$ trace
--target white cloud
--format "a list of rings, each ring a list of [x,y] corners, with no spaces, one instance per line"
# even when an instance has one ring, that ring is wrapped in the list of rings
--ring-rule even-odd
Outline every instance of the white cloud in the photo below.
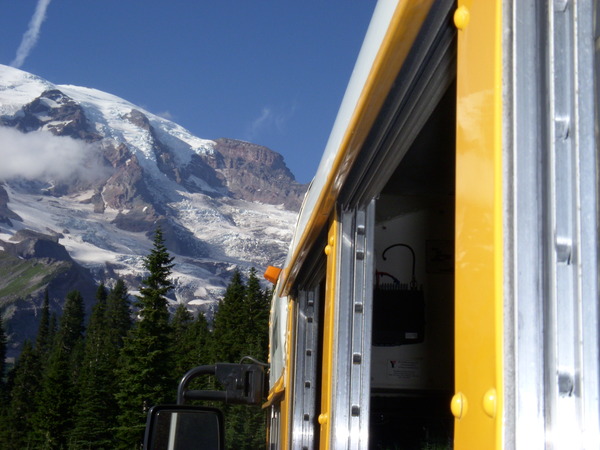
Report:
[[[294,104],[285,111],[279,111],[269,106],[265,106],[261,111],[260,115],[251,122],[247,130],[247,141],[253,141],[258,136],[265,132],[272,133],[284,134],[287,123],[293,116],[297,106]]]
[[[261,112],[260,116],[253,120],[249,128],[249,133],[251,137],[255,137],[261,130],[271,125],[273,120],[273,115],[272,110],[268,107],[264,107]]]
[[[55,136],[51,132],[41,130],[28,133],[23,133],[12,128],[0,127],[0,181],[16,177],[20,177],[33,180],[37,179],[63,181],[75,175],[80,175],[90,170],[86,167],[92,158],[92,145],[69,137]]]
[[[22,66],[38,39],[41,26],[46,17],[46,10],[51,0],[39,0],[34,13],[30,21],[28,29],[24,34],[20,45],[17,51],[15,59],[11,62],[11,66],[18,68]]]

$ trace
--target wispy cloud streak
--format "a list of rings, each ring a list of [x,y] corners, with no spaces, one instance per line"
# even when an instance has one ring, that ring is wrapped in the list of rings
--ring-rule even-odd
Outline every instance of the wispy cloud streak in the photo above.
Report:
[[[259,117],[255,118],[252,122],[249,127],[248,132],[250,139],[255,138],[260,132],[264,128],[268,126],[272,122],[273,118],[273,113],[271,109],[267,107],[264,107]]]
[[[15,59],[9,64],[13,67],[20,68],[23,64],[37,42],[39,35],[41,26],[46,17],[46,11],[51,0],[39,0],[34,13],[30,21],[28,29],[24,34],[20,45],[17,50]]]
[[[277,111],[273,108],[269,106],[263,107],[260,114],[248,125],[246,132],[246,139],[250,141],[265,133],[269,133],[284,134],[287,123],[294,115],[296,108],[295,104],[285,111]]]

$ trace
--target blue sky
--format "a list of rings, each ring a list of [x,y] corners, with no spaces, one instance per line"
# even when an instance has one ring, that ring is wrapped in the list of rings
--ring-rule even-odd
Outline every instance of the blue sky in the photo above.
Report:
[[[20,68],[58,84],[71,84],[96,88],[120,96],[153,112],[168,117],[204,139],[224,137],[246,140],[266,146],[282,154],[288,166],[300,182],[308,182],[314,175],[375,6],[374,0],[40,0],[47,4],[46,14],[35,46],[27,54]],[[38,4],[38,0],[0,0],[0,63],[8,65],[12,63]]]

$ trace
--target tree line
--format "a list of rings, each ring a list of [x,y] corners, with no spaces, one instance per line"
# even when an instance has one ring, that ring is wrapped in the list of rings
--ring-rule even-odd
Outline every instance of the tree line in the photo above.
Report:
[[[50,312],[48,294],[44,298],[37,336],[33,342],[25,342],[21,353],[13,368],[5,374],[6,336],[0,320],[0,376],[0,418],[0,449],[135,449],[141,447],[148,409],[155,404],[175,404],[178,381],[184,373],[195,366],[220,362],[237,362],[247,354],[263,361],[267,360],[270,292],[262,288],[253,268],[246,281],[239,271],[235,271],[211,323],[201,312],[195,318],[182,304],[170,315],[166,296],[173,287],[171,279],[173,260],[165,247],[162,233],[159,228],[155,234],[152,251],[144,258],[144,266],[148,274],[142,281],[139,295],[132,303],[124,282],[120,279],[109,289],[100,284],[89,321],[84,318],[84,299],[78,291],[68,293],[60,318]],[[232,449],[264,449],[266,417],[259,407],[216,405],[223,409],[226,421],[226,446]],[[213,379],[195,381],[197,389],[215,389]]]

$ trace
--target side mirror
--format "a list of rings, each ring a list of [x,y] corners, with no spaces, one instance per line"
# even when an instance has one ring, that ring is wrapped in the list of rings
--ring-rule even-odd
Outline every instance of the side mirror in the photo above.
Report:
[[[221,411],[215,408],[178,405],[159,405],[151,408],[148,415],[144,441],[144,450],[186,450],[192,448],[200,448],[208,450],[224,450],[224,420]]]

